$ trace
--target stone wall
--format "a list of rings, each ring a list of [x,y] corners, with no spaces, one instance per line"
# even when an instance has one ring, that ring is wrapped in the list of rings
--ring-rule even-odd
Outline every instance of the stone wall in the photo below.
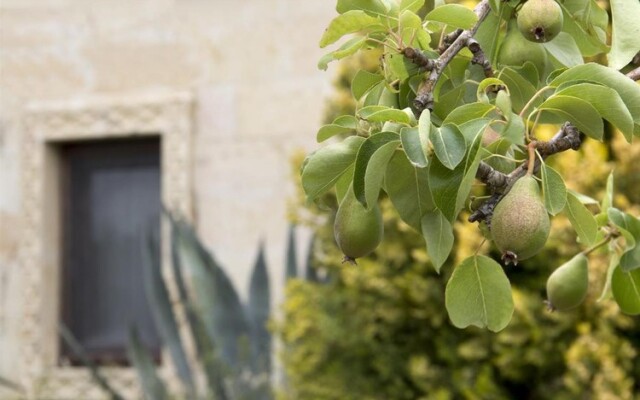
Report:
[[[186,168],[192,168],[192,211],[199,233],[231,275],[237,287],[245,293],[259,240],[265,241],[271,281],[276,293],[274,304],[281,300],[287,227],[286,214],[287,197],[292,194],[290,155],[297,149],[312,148],[314,134],[321,120],[324,100],[331,90],[330,74],[316,70],[316,61],[323,52],[316,45],[328,20],[334,15],[333,2],[324,0],[136,0],[3,0],[0,4],[0,376],[21,380],[21,321],[24,315],[25,281],[19,256],[21,243],[25,243],[24,173],[21,160],[26,151],[24,113],[33,103],[82,105],[86,99],[102,96],[121,100],[142,96],[147,98],[174,92],[191,93],[194,103],[192,157]]]

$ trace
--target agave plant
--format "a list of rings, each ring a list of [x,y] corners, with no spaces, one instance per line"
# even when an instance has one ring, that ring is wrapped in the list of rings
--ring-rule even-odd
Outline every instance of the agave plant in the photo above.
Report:
[[[297,255],[296,246],[296,232],[295,225],[290,224],[288,232],[288,237],[286,257],[285,282],[298,277]]]
[[[2,388],[6,388],[14,393],[18,395],[23,395],[24,391],[21,385],[13,381],[2,376],[0,376],[0,389]],[[1,390],[0,390],[0,394],[1,394]]]
[[[271,400],[271,336],[266,327],[269,316],[271,294],[263,243],[259,245],[257,257],[250,280],[248,304],[243,304],[230,279],[210,252],[206,249],[189,224],[169,212],[164,212],[171,226],[171,263],[179,304],[186,316],[187,333],[180,330],[158,257],[158,238],[148,237],[144,251],[146,259],[143,264],[145,289],[157,328],[170,355],[181,383],[184,398],[190,400],[210,399],[215,400]],[[141,343],[135,327],[131,327],[128,354],[137,371],[143,392],[148,399],[159,400],[167,399],[171,396],[148,350]],[[124,399],[110,384],[88,358],[69,330],[61,325],[60,333],[69,346],[90,368],[93,378],[109,395],[112,400]],[[291,227],[289,247],[287,251],[287,274],[296,275],[294,231]],[[185,346],[185,335],[189,335],[195,347],[196,366],[189,363]],[[199,373],[203,375],[206,386],[200,388],[195,377]]]

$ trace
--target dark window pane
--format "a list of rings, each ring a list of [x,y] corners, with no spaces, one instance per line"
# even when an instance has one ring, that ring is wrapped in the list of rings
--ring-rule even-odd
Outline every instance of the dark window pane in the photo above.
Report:
[[[91,142],[66,145],[63,149],[67,173],[65,218],[65,265],[63,318],[85,349],[98,361],[112,361],[123,362],[130,325],[135,324],[145,345],[157,352],[160,343],[152,319],[143,288],[142,273],[142,239],[153,230],[154,237],[159,237],[160,204],[160,144],[158,138],[132,141]]]

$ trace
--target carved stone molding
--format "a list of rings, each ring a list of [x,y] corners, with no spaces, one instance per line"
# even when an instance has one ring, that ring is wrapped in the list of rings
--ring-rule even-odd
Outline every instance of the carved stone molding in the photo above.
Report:
[[[92,381],[86,368],[58,366],[58,335],[55,327],[58,320],[57,289],[51,289],[56,283],[59,267],[51,254],[60,250],[51,249],[45,233],[48,229],[49,215],[60,211],[51,210],[51,167],[47,158],[52,144],[69,141],[149,135],[159,135],[161,139],[162,202],[168,207],[190,218],[192,214],[191,148],[193,129],[193,99],[188,93],[138,97],[122,97],[86,99],[81,101],[34,104],[27,108],[23,122],[22,173],[23,229],[20,250],[20,273],[24,280],[24,315],[21,331],[22,357],[19,361],[22,380],[30,399],[99,399],[105,396]],[[105,370],[115,387],[131,398],[140,397],[136,376],[130,368],[109,368]],[[171,367],[164,362],[161,373],[169,376],[173,375]]]

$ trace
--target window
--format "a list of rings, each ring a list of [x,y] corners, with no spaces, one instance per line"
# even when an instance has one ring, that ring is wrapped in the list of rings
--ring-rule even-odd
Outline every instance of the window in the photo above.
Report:
[[[87,352],[91,359],[100,364],[127,364],[126,350],[130,325],[135,325],[144,344],[159,358],[160,345],[144,290],[142,267],[145,236],[149,234],[159,237],[161,205],[160,194],[160,138],[137,139],[80,142],[61,145],[62,164],[63,240],[62,319]],[[63,344],[61,356],[74,364],[81,364],[72,351]]]

